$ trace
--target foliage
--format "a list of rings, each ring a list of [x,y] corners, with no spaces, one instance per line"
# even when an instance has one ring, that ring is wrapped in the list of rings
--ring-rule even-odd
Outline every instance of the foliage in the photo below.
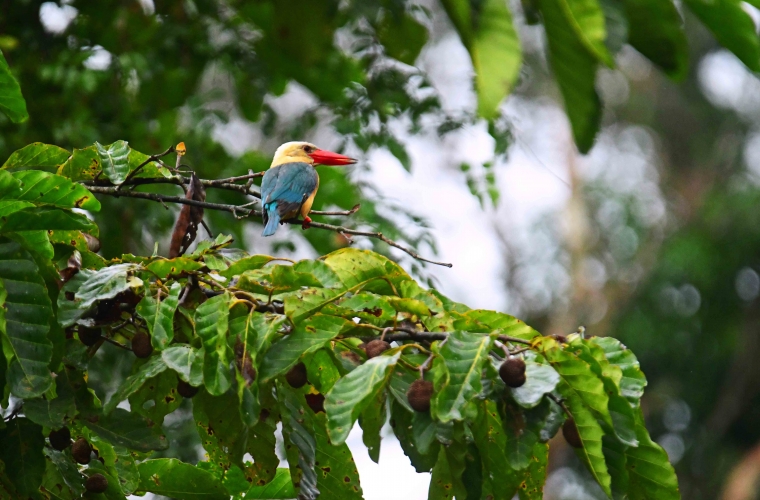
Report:
[[[61,167],[58,175],[38,170],[2,171],[4,217],[0,232],[1,333],[4,357],[0,361],[0,384],[15,406],[0,430],[0,480],[6,497],[73,498],[90,488],[97,473],[107,480],[106,498],[149,492],[177,498],[362,498],[361,482],[345,438],[358,420],[371,458],[379,459],[380,431],[390,411],[396,436],[417,471],[432,471],[430,498],[541,497],[550,440],[569,416],[575,421],[582,445],[577,454],[606,493],[639,498],[680,498],[676,477],[664,451],[649,438],[639,406],[646,381],[633,354],[615,339],[584,339],[578,333],[559,340],[543,336],[514,317],[494,311],[472,310],[420,285],[396,263],[372,251],[345,248],[316,259],[283,264],[270,257],[230,251],[231,237],[201,242],[193,253],[172,259],[126,255],[106,261],[74,235],[98,235],[98,227],[72,209],[85,206],[96,212],[100,204],[78,180],[82,171]],[[160,455],[170,446],[163,421],[192,398],[192,419],[207,459],[197,462]],[[527,359],[527,382],[519,388],[507,388],[497,369],[505,350]],[[407,394],[418,375],[433,383],[429,412],[414,411]],[[98,361],[108,349],[131,367],[124,376]],[[274,430],[281,421],[288,468],[278,468]],[[392,347],[369,360],[363,344],[384,335]],[[51,432],[67,428],[78,448],[60,445]],[[121,181],[135,172],[127,149]],[[107,396],[97,388],[104,379],[115,385]],[[89,444],[83,457],[79,440]],[[67,238],[53,237],[66,230]]]

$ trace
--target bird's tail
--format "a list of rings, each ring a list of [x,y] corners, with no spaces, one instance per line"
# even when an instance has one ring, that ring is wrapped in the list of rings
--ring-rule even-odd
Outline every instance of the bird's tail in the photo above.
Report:
[[[276,203],[271,203],[264,207],[267,217],[266,225],[261,235],[265,237],[273,235],[276,231],[279,225],[280,221],[280,215],[277,209]]]

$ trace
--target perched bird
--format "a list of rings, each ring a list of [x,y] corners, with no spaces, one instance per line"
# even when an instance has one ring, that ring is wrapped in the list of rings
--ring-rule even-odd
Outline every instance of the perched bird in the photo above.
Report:
[[[309,215],[319,185],[319,177],[315,169],[316,165],[329,165],[338,166],[354,164],[356,160],[340,154],[320,149],[314,145],[306,142],[289,142],[280,146],[276,151],[271,165],[263,177],[261,191],[263,210],[263,220],[265,227],[262,236],[270,236],[275,233],[280,223],[295,218],[300,214],[303,218],[302,228],[306,230],[311,222]]]

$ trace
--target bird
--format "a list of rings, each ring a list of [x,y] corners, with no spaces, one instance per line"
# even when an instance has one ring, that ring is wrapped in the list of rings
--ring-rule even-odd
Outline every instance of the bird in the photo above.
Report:
[[[319,177],[315,167],[319,165],[341,166],[354,164],[357,160],[331,151],[323,150],[308,142],[295,141],[282,144],[276,151],[269,169],[265,173],[262,180],[261,193],[264,228],[262,236],[270,236],[274,234],[281,223],[301,215],[303,219],[302,228],[307,229],[312,221],[308,215],[310,211],[319,186]]]

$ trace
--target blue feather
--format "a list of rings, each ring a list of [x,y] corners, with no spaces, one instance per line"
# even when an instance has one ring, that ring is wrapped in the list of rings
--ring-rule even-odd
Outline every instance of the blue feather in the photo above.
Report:
[[[273,235],[276,231],[279,225],[280,220],[280,216],[277,209],[277,202],[271,202],[264,207],[267,213],[267,221],[262,236],[269,236]]]

